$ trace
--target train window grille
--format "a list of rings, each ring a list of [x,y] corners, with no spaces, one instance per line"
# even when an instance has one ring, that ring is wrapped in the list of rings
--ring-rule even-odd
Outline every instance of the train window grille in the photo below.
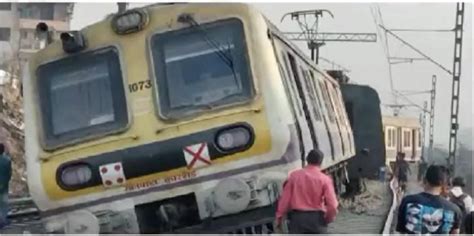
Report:
[[[300,105],[298,104],[296,104],[298,100],[296,86],[293,81],[294,80],[288,79],[292,77],[292,75],[288,65],[289,62],[285,56],[285,52],[282,51],[281,54],[284,66],[284,71],[286,71],[286,75],[288,76],[284,76],[284,78],[287,82],[292,92],[292,96],[295,100],[295,102],[299,115],[300,116],[302,116],[302,109]]]
[[[235,19],[229,19],[210,23],[203,24],[198,27],[193,27],[156,34],[151,37],[151,51],[154,71],[157,84],[155,92],[158,96],[160,115],[164,118],[174,119],[205,112],[213,108],[249,102],[253,94],[253,88],[245,38],[242,21]]]
[[[391,147],[392,141],[392,134],[391,136],[392,130],[389,128],[387,128],[386,137],[387,137],[386,139],[387,147]]]
[[[397,142],[397,134],[396,136],[397,132],[396,134],[397,130],[394,128],[392,128],[392,147],[395,148],[396,148]]]
[[[386,137],[386,144],[387,148],[396,148],[396,129],[393,127],[388,126],[387,128],[386,126],[386,133],[385,131]]]
[[[328,84],[328,89],[330,92],[334,106],[335,110],[337,116],[336,116],[342,126],[346,126],[347,125],[345,121],[344,113],[341,107],[342,104],[340,100],[337,92],[337,88],[329,83]]]
[[[322,101],[320,93],[317,87],[316,80],[316,79],[313,72],[311,71],[309,71],[309,73],[311,77],[310,82],[312,86],[313,90],[315,94],[321,117],[323,116],[323,105],[321,101],[321,99]]]
[[[312,101],[313,112],[315,113],[316,120],[321,121],[321,115],[315,93],[314,89],[311,83],[311,80],[308,75],[307,71],[306,71],[301,67],[300,66],[300,70],[303,75],[303,76],[306,86],[308,89],[309,96]]]
[[[404,143],[404,147],[411,147],[411,132],[409,131],[404,131],[403,134]]]
[[[317,141],[314,126],[311,117],[310,111],[308,107],[308,96],[305,94],[309,94],[309,92],[306,87],[306,92],[301,80],[302,80],[299,73],[298,72],[298,62],[297,62],[295,57],[289,52],[287,53],[293,75],[293,78],[298,89],[298,93],[300,98],[302,101],[303,109],[307,123],[313,145],[317,148]]]
[[[324,102],[328,115],[329,119],[331,123],[335,123],[335,117],[334,112],[330,103],[329,96],[327,89],[322,81],[319,81],[319,86],[323,95],[323,98]]]
[[[44,133],[44,141],[45,148],[50,149],[70,143],[78,142],[84,139],[122,130],[128,125],[128,113],[123,80],[118,51],[115,47],[107,47],[71,56],[41,65],[37,71],[40,106],[42,117]]]

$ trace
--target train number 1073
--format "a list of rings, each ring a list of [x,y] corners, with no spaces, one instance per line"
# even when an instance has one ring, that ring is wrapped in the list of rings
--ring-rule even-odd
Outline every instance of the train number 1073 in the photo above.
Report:
[[[146,89],[150,89],[152,87],[151,80],[144,80],[146,81],[141,81],[129,84],[129,89],[130,93],[132,93],[140,91]]]

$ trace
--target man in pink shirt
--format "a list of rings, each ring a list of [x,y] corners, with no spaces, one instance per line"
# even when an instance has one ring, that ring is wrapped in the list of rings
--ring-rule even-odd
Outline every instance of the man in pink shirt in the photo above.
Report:
[[[284,185],[282,194],[279,200],[276,216],[277,222],[277,226],[281,229],[282,220],[283,216],[288,213],[289,227],[290,233],[294,234],[311,233],[315,234],[320,233],[327,233],[327,225],[335,220],[337,212],[338,203],[333,184],[332,179],[321,171],[320,167],[324,156],[322,152],[318,150],[313,150],[308,153],[307,160],[308,165],[302,169],[292,172]]]

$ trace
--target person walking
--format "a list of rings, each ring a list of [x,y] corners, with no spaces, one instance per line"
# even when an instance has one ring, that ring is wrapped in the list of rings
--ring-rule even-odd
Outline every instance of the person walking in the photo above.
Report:
[[[408,174],[411,174],[411,170],[409,164],[405,159],[405,153],[400,152],[397,160],[396,167],[396,172],[398,183],[399,188],[399,192],[403,193],[406,189],[406,185],[408,181]]]
[[[452,188],[449,190],[448,197],[449,200],[460,208],[463,218],[465,218],[472,210],[472,197],[462,191],[465,186],[465,182],[464,178],[460,177],[455,177],[452,182]],[[461,233],[464,233],[464,227],[462,227]]]
[[[8,196],[9,182],[11,178],[11,162],[10,158],[6,153],[5,147],[1,142],[0,144],[0,229],[4,227],[8,224],[7,218],[8,210]]]
[[[442,188],[447,180],[446,173],[441,166],[433,165],[427,168],[424,180],[424,192],[407,196],[403,198],[398,210],[398,219],[396,229],[399,233],[408,234],[458,234],[462,223],[462,215],[460,209],[453,203],[441,196]]]
[[[427,163],[425,161],[423,156],[421,156],[420,159],[420,161],[418,165],[418,173],[417,178],[419,182],[423,181],[424,172],[425,172],[427,167]]]
[[[279,200],[276,214],[277,228],[281,229],[282,225],[282,219],[286,214],[289,221],[289,233],[296,234],[308,233],[317,234],[322,234],[327,233],[328,224],[334,221],[337,213],[338,203],[332,179],[321,171],[321,165],[324,156],[322,152],[316,149],[309,152],[306,159],[308,165],[301,169],[291,173],[283,188],[283,192]]]

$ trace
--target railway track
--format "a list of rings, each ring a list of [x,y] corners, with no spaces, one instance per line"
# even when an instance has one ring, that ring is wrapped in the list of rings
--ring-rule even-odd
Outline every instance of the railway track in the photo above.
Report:
[[[10,200],[10,210],[8,214],[8,218],[10,221],[10,226],[7,228],[15,228],[28,231],[31,230],[41,232],[42,228],[41,219],[38,208],[35,205],[31,198],[19,198]],[[392,181],[389,185],[389,191],[392,196],[389,209],[387,210],[387,214],[383,216],[385,221],[380,225],[374,226],[374,230],[378,227],[378,232],[369,232],[374,233],[390,234],[395,216],[395,212],[398,202],[398,197],[396,194],[396,182]],[[255,219],[255,222],[259,222],[262,224],[256,224],[259,226],[245,227],[241,230],[233,232],[228,232],[224,229],[221,230],[231,234],[270,234],[274,232],[273,220]],[[368,222],[361,221],[353,223],[356,224],[364,223],[367,224],[375,224],[369,220]],[[351,226],[351,222],[343,222],[347,227]],[[360,229],[361,232],[352,232],[355,233],[370,233],[368,232],[364,232]],[[365,217],[361,215],[360,217]]]
[[[31,198],[16,198],[18,199],[13,199],[9,201],[10,207],[8,214],[8,220],[10,221],[11,225],[26,224],[39,222],[40,218],[39,211]]]

